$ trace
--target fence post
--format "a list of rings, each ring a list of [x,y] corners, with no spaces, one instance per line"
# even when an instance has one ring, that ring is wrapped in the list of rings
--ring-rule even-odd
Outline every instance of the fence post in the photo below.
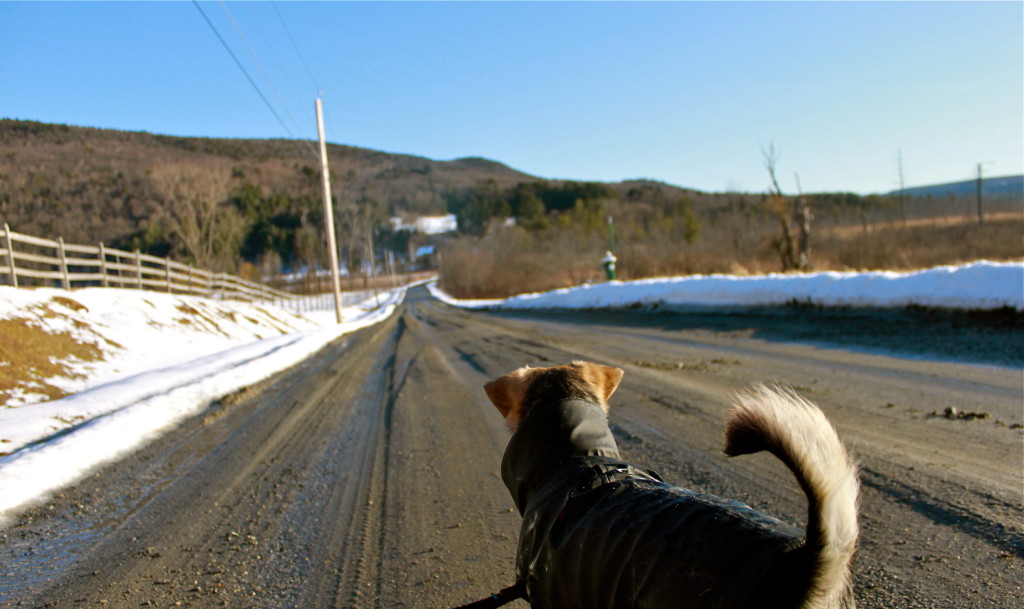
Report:
[[[61,263],[62,279],[62,283],[63,289],[68,290],[70,289],[70,283],[68,273],[68,268],[66,254],[63,237],[58,237],[58,246]]]
[[[8,224],[4,222],[4,230],[6,242],[7,255],[9,263],[10,273],[10,279],[12,287],[18,288],[18,282],[13,247],[13,242],[11,238],[11,232]]]
[[[269,303],[275,306],[279,297],[283,307],[286,303],[294,309],[312,309],[319,306],[315,299],[283,293],[263,284],[243,279],[225,272],[211,273],[200,269],[201,276],[210,278],[201,282],[205,288],[196,285],[195,269],[191,263],[181,270],[179,277],[187,270],[187,293],[191,295],[195,292],[206,297],[235,298],[253,303]],[[84,246],[72,246],[87,254],[97,254],[98,273],[79,271],[76,275],[78,281],[89,285],[98,280],[103,288],[134,286],[141,290],[147,290],[146,271],[154,278],[150,283],[154,289],[159,289],[159,258],[153,257],[153,265],[144,268],[141,251],[136,248],[132,254],[117,249],[107,250],[104,242],[100,240],[98,249]],[[60,274],[45,273],[45,281],[59,282],[62,289],[72,290],[70,260],[63,237],[58,237],[55,246],[47,245],[55,241],[46,240],[46,247],[57,249],[59,257],[53,262],[47,263],[52,267],[60,267]],[[6,246],[5,255],[8,263],[7,270],[0,272],[9,276],[9,284],[15,288],[19,287],[18,267],[15,259],[14,240],[9,226],[6,222],[1,224],[0,246]],[[181,284],[176,285],[170,257],[165,255],[163,262],[166,266],[164,275],[167,292],[173,294],[175,289],[186,290]],[[134,278],[130,278],[133,270],[128,262],[134,258]],[[109,264],[108,256],[114,256],[113,267]],[[45,260],[55,260],[50,256]],[[89,259],[87,267],[93,263]]]
[[[134,253],[135,257],[136,265],[137,281],[137,285],[138,289],[144,289],[142,272],[141,255],[140,251],[137,248]]]
[[[105,244],[101,241],[99,244],[100,269],[101,275],[101,287],[105,288],[109,287],[107,273]]]

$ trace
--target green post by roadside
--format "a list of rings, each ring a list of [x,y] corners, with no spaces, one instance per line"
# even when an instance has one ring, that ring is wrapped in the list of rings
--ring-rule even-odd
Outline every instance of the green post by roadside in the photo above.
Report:
[[[614,254],[615,246],[615,238],[614,225],[612,216],[608,216],[608,222],[610,237],[610,248],[607,252],[603,260],[603,265],[607,275],[607,280],[612,281],[616,279],[616,268],[615,266],[617,258]]]
[[[607,251],[603,261],[603,265],[607,275],[607,280],[612,281],[616,279],[616,271],[615,264],[617,259],[611,251]]]

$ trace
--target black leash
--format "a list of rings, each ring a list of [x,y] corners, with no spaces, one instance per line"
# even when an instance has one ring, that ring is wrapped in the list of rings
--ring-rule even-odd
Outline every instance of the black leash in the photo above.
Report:
[[[517,583],[500,591],[487,598],[461,606],[455,609],[495,609],[518,599],[526,599],[525,588],[521,583]]]

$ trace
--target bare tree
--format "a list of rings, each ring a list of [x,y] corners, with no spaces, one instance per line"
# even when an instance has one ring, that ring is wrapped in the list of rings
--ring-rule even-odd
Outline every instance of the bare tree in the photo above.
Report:
[[[355,290],[354,277],[357,268],[355,264],[358,239],[360,232],[357,207],[350,203],[342,207],[335,206],[336,226],[338,233],[340,247],[345,251],[345,265],[348,270],[350,289]]]
[[[323,259],[323,255],[325,251],[325,245],[322,232],[319,227],[309,221],[308,214],[303,214],[302,223],[295,235],[295,249],[298,258],[306,269],[305,278],[305,288],[307,292],[320,291],[320,277],[318,271]],[[312,286],[315,280],[316,286]]]
[[[359,222],[360,235],[362,243],[364,266],[368,262],[368,276],[376,275],[375,246],[374,234],[378,225],[385,217],[383,208],[378,200],[371,197],[362,197],[357,203]],[[364,288],[366,283],[364,274]]]
[[[779,154],[772,143],[767,150],[762,150],[765,166],[771,179],[772,187],[765,201],[765,207],[779,220],[781,231],[781,238],[774,241],[774,245],[779,254],[784,271],[795,270],[806,270],[810,264],[810,236],[812,215],[809,203],[801,192],[794,202],[788,199],[782,192],[777,179],[776,171]],[[793,224],[798,235],[794,237]]]
[[[172,235],[184,251],[199,267],[217,271],[232,270],[237,262],[239,246],[245,230],[244,221],[240,213],[228,203],[229,187],[229,177],[226,171],[182,166],[162,166],[151,171],[150,177],[158,197],[162,204],[162,216]]]
[[[366,271],[363,274],[364,289],[368,284],[369,277],[374,273],[375,263],[375,252],[374,233],[380,223],[384,221],[385,216],[383,207],[379,201],[372,197],[363,196],[353,203],[340,207],[336,213],[336,224],[338,228],[341,243],[343,243],[347,254],[350,277],[356,272],[355,260],[358,255],[359,268]]]
[[[795,174],[798,192],[795,206],[794,219],[797,224],[798,233],[797,248],[797,268],[802,271],[806,271],[810,265],[810,258],[811,254],[810,243],[811,222],[813,218],[809,203],[803,193],[800,185],[799,174]]]

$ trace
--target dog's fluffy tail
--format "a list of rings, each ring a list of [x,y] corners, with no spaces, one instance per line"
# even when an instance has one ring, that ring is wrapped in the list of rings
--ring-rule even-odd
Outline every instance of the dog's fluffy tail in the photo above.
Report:
[[[850,564],[856,548],[858,535],[857,512],[859,488],[857,468],[840,441],[834,428],[818,407],[787,389],[758,385],[740,395],[727,423],[725,453],[731,456],[768,451],[784,462],[793,472],[808,498],[807,547],[813,557],[814,566],[811,584],[801,609],[833,609],[853,606],[850,578]]]

